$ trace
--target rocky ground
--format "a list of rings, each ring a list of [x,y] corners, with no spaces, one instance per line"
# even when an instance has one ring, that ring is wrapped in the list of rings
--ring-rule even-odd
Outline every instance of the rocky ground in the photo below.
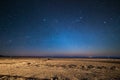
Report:
[[[67,59],[69,58],[0,58],[0,80],[120,80],[120,60],[118,59],[87,59],[71,58]]]

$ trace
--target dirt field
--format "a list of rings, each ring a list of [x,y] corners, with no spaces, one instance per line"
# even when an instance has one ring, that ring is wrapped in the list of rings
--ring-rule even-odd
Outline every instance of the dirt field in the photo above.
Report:
[[[15,58],[0,58],[0,80],[120,80],[120,59],[87,59],[71,58],[67,59],[69,58]]]

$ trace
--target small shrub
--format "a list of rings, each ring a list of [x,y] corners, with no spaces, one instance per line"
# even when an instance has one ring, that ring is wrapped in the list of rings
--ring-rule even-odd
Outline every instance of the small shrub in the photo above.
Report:
[[[91,69],[95,67],[92,65],[87,66],[88,69]]]

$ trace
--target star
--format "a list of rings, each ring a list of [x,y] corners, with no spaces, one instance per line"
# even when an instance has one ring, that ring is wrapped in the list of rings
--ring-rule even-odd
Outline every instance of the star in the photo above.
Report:
[[[44,19],[41,21],[46,22],[46,18],[42,18]]]
[[[81,19],[83,19],[83,17],[78,17]]]
[[[25,36],[26,39],[29,39],[31,37],[29,36]]]
[[[102,23],[106,24],[108,22],[105,21]]]
[[[57,19],[55,19],[55,23],[58,23],[60,21]]]
[[[12,43],[13,40],[9,39],[11,40],[8,40],[8,43]]]
[[[110,20],[113,20],[113,18],[110,18]]]

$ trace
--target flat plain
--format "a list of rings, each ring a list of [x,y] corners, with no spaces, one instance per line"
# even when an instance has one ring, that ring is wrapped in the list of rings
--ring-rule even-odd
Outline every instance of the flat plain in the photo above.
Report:
[[[120,80],[120,59],[104,59],[80,58],[0,58],[0,80]]]

